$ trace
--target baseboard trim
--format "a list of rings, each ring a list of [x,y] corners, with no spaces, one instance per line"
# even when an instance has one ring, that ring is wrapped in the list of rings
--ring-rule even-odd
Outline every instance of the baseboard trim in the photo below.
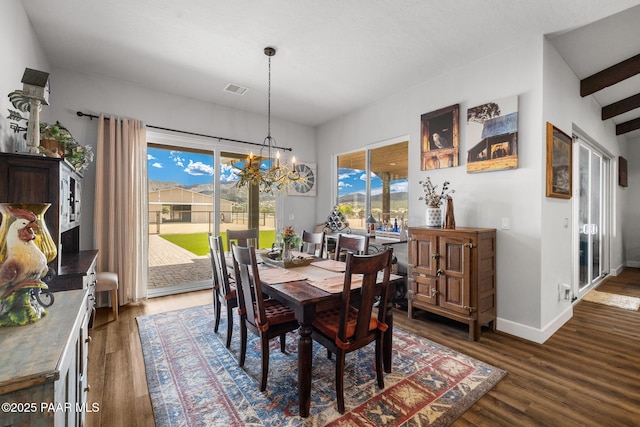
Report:
[[[640,261],[626,261],[626,265],[627,267],[636,268],[640,268]]]
[[[538,329],[508,320],[499,318],[497,320],[497,330],[531,341],[542,344],[563,326],[573,315],[573,306],[569,306],[546,326],[544,329]]]

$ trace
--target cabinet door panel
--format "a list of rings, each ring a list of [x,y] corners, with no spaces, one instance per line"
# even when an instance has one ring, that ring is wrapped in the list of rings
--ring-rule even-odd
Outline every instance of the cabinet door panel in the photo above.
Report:
[[[440,294],[439,305],[450,310],[463,314],[469,313],[465,307],[469,307],[471,298],[470,291],[470,264],[471,256],[469,239],[449,237],[441,236],[439,242],[440,262],[439,266],[443,273],[439,279],[439,288]]]
[[[411,272],[415,273],[435,276],[437,269],[437,259],[432,256],[437,252],[437,236],[420,236],[416,239],[414,235],[411,243],[409,264],[413,267]]]
[[[420,275],[415,275],[415,290],[413,298],[415,302],[416,301],[433,305],[437,305],[437,280],[433,277],[424,276]]]

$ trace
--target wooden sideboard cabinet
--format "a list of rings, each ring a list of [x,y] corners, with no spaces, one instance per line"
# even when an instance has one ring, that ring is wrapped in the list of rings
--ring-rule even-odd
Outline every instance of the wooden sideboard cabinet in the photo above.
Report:
[[[96,263],[98,250],[84,250],[73,253],[64,253],[58,274],[49,284],[51,289],[57,291],[79,289],[94,288],[96,281]]]
[[[55,303],[47,309],[48,314],[35,323],[24,326],[8,327],[0,328],[0,401],[3,405],[3,409],[0,413],[0,426],[83,426],[86,412],[99,410],[95,405],[87,403],[87,394],[89,387],[87,383],[88,347],[90,340],[88,333],[88,324],[93,304],[89,300],[89,289],[55,292]]]
[[[469,340],[479,340],[481,326],[490,323],[494,331],[496,326],[496,229],[461,228],[452,229],[409,227],[408,234],[408,315],[412,319],[416,308],[440,315],[469,325]]]
[[[48,264],[57,271],[57,276],[47,282],[51,291],[88,288],[95,280],[95,262],[97,251],[80,251],[81,194],[82,186],[82,176],[77,173],[70,164],[61,159],[23,154],[0,153],[0,202],[17,203],[50,203],[51,205],[44,215],[46,225],[58,249],[58,256]]]

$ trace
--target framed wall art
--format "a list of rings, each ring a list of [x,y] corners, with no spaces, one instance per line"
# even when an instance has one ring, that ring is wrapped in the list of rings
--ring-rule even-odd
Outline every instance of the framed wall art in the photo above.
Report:
[[[627,170],[627,161],[624,157],[620,156],[619,155],[618,162],[618,171],[619,185],[623,187],[627,187],[628,185]]]
[[[467,152],[467,173],[512,169],[518,168],[518,96],[512,96],[495,101],[483,104],[467,109],[467,147],[471,147]]]
[[[547,123],[546,140],[546,196],[566,199],[570,199],[572,194],[572,138],[550,123]]]
[[[294,182],[289,189],[288,195],[299,196],[316,196],[317,165],[315,163],[297,162],[295,165],[295,171],[298,172],[303,179]]]
[[[428,170],[458,166],[459,162],[459,105],[455,104],[432,112],[421,115],[421,170]]]

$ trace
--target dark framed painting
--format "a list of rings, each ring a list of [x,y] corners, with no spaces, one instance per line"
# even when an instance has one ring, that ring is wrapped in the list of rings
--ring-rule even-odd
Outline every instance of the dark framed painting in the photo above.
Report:
[[[568,135],[550,123],[547,123],[546,148],[547,159],[546,160],[546,196],[555,198],[570,199],[572,194],[572,138]]]
[[[518,96],[514,95],[467,109],[467,147],[471,147],[467,150],[467,173],[514,169],[518,167]]]
[[[432,112],[421,115],[421,170],[427,170],[459,166],[459,104],[455,104]]]
[[[620,156],[619,155],[618,164],[618,169],[619,185],[623,187],[627,187],[628,185],[627,170],[627,161],[624,157]]]

